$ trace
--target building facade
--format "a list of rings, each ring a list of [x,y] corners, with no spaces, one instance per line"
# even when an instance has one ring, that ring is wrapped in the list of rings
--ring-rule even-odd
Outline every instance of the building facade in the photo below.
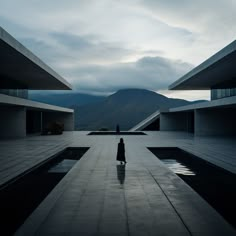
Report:
[[[175,108],[171,108],[166,111],[162,111],[156,112],[156,116],[150,115],[151,119],[147,119],[136,126],[133,130],[142,130],[149,125],[150,127],[150,121],[153,122],[158,120],[158,126],[156,126],[156,130],[165,131],[181,131],[193,133],[196,136],[236,136],[236,79],[236,41],[234,41],[185,75],[169,86],[170,90],[211,90],[211,101],[204,102]]]
[[[8,33],[4,29],[0,28],[0,61],[1,65],[0,74],[0,138],[12,138],[23,137],[37,133],[41,133],[51,122],[61,122],[64,126],[64,130],[74,130],[74,114],[72,109],[60,107],[28,100],[28,90],[71,90],[71,85],[19,42]]]

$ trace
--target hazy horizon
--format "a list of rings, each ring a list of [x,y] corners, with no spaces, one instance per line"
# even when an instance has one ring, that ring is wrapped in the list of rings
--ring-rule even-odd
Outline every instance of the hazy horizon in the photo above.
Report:
[[[35,95],[33,94],[39,95],[37,94],[48,96],[46,95],[68,94],[72,94],[70,93],[77,94],[75,93],[86,95],[101,97],[107,97],[116,93],[122,90],[145,90],[157,93],[165,96],[169,98],[178,98],[183,99],[189,101],[206,100],[210,100],[208,99],[199,99],[199,97],[197,93],[196,95],[196,99],[194,96],[190,98],[187,99],[185,98],[181,95],[181,91],[179,91],[179,96],[175,94],[174,93],[172,97],[171,90],[169,95],[168,92],[170,91],[156,91],[139,88],[124,88],[113,92],[107,93],[88,93],[81,91],[74,90],[64,91],[50,91],[34,90],[30,90],[29,93],[31,95]],[[200,91],[196,91],[196,93],[202,92]]]

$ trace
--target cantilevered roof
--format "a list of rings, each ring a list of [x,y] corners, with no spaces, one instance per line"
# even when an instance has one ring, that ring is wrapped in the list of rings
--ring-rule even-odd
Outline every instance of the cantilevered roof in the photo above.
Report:
[[[4,94],[0,94],[0,103],[1,107],[6,106],[14,106],[25,107],[29,109],[44,111],[53,112],[59,112],[72,113],[75,111],[72,109],[66,108],[53,105],[45,104],[46,103],[37,102],[30,100],[21,98],[9,96]]]
[[[236,41],[234,41],[224,48],[195,68],[175,82],[169,86],[169,90],[207,90],[213,88],[231,88],[236,86]]]
[[[18,89],[47,90],[71,90],[71,85],[64,79],[42,61],[14,38],[2,28],[0,26],[0,65],[1,63],[0,72],[0,89],[13,89],[20,88]]]
[[[231,96],[233,97],[227,97],[210,101],[201,102],[188,105],[177,107],[171,108],[170,107],[169,112],[185,112],[192,111],[198,109],[213,109],[230,108],[236,108],[236,96]]]

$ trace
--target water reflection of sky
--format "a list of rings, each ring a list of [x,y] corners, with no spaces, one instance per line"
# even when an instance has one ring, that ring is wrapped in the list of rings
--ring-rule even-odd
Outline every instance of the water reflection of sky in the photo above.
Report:
[[[197,175],[194,172],[182,163],[181,163],[178,161],[174,159],[163,159],[162,162],[170,169],[175,173],[177,174],[186,175]]]
[[[78,160],[73,160],[65,159],[63,160],[55,165],[56,166],[51,167],[48,171],[50,173],[64,173],[68,172],[77,161]]]

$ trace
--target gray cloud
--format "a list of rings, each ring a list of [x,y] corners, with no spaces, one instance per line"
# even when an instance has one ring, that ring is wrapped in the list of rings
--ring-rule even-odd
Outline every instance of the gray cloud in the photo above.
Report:
[[[49,35],[58,43],[50,45],[49,43],[31,38],[22,38],[20,41],[33,51],[37,55],[38,55],[45,60],[57,71],[69,81],[71,82],[74,88],[81,92],[87,93],[108,94],[123,88],[144,88],[153,90],[166,89],[169,84],[191,69],[193,66],[188,63],[185,63],[179,60],[173,60],[159,56],[151,57],[143,57],[134,62],[120,63],[114,63],[102,65],[97,64],[85,63],[85,56],[90,61],[104,57],[104,59],[112,61],[115,57],[119,58],[127,54],[131,51],[121,48],[117,48],[103,42],[99,42],[93,43],[90,36],[85,37],[60,33],[53,33]],[[148,51],[147,54],[158,54],[158,51]],[[107,50],[109,54],[104,55]],[[120,53],[122,55],[116,55]]]
[[[76,35],[68,33],[59,32],[55,32],[50,35],[60,44],[72,55],[83,63],[95,63],[99,64],[104,63],[111,63],[115,61],[119,61],[131,54],[136,52],[134,50],[128,49],[121,45],[117,43],[113,43],[105,42],[99,40],[93,35]]]
[[[171,60],[166,58],[158,57],[145,57],[133,63],[125,63],[115,64],[108,66],[87,66],[81,67],[65,72],[66,76],[71,78],[71,83],[75,86],[77,90],[90,92],[97,93],[111,93],[120,89],[125,88],[143,88],[152,90],[156,90],[165,89],[172,82],[191,69],[193,65],[179,61]]]
[[[207,0],[209,1],[203,0],[194,1],[182,0],[175,1],[169,0],[139,0],[139,2],[142,6],[150,11],[155,16],[160,18],[169,25],[182,27],[191,32],[195,34],[196,40],[204,39],[205,41],[212,40],[212,36],[217,36],[217,41],[222,41],[224,37],[226,40],[233,39],[235,34],[236,27],[233,26],[236,19],[236,2],[231,0]]]
[[[163,89],[193,67],[191,64],[197,65],[230,42],[235,39],[236,2],[229,0],[201,0],[197,1],[181,0],[176,1],[170,0],[128,0],[124,1],[108,0],[82,0],[78,1],[68,0],[35,1],[23,0],[19,1],[11,0],[0,0],[0,21],[2,26],[21,42],[60,74],[71,82],[82,92],[88,91],[92,93],[109,93],[121,88],[132,87],[145,88],[155,90]]]
[[[168,0],[138,0],[139,4],[143,7],[139,7],[142,9],[149,15],[157,19],[160,19],[170,26],[174,26],[186,29],[193,33],[192,42],[188,41],[186,44],[186,38],[182,37],[183,43],[181,50],[176,51],[184,60],[197,65],[234,40],[235,40],[236,25],[234,23],[236,20],[236,1],[228,0],[200,0],[196,1],[180,0],[176,1]]]

